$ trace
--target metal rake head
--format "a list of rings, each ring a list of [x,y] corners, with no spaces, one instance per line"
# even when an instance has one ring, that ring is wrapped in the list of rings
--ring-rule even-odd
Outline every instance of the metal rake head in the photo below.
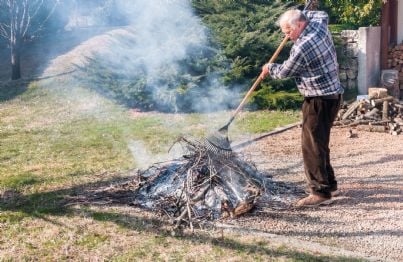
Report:
[[[213,143],[215,142],[211,141],[207,138],[204,140],[204,144],[208,152],[213,154],[216,156],[224,158],[231,158],[234,154],[230,146],[225,148],[219,146]],[[228,144],[229,146],[229,141]]]

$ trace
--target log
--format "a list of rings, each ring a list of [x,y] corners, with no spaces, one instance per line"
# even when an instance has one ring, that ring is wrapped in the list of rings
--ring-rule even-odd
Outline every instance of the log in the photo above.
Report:
[[[384,121],[380,120],[380,121],[369,120],[367,119],[365,120],[356,120],[352,122],[353,121],[347,120],[346,122],[342,121],[344,122],[338,121],[334,123],[338,124],[335,126],[346,127],[353,127],[361,125],[367,125],[378,126],[387,124],[389,121],[390,120]]]
[[[382,119],[383,121],[384,119],[384,121],[388,119],[388,118],[389,102],[385,100],[383,103]]]
[[[372,110],[364,114],[364,118],[367,119],[371,119],[378,118],[379,109],[375,108],[372,109]]]
[[[382,125],[381,126],[367,125],[359,125],[358,124],[357,129],[361,131],[378,132],[384,133],[386,131],[386,127]]]
[[[344,120],[339,120],[334,122],[333,125],[334,126],[340,126],[342,127],[347,125],[351,123],[352,121],[348,119]]]
[[[353,122],[351,122],[345,126],[352,127],[360,125],[367,125],[372,122],[370,121],[372,120],[356,120]]]
[[[245,213],[250,211],[254,206],[253,203],[246,202],[242,202],[234,209],[234,213],[233,216],[236,217],[237,217]]]
[[[399,125],[396,123],[388,123],[389,130],[391,131],[395,131],[399,129]]]
[[[368,88],[368,96],[371,98],[381,98],[386,97],[388,96],[387,89],[385,88],[375,87],[372,87]]]
[[[346,111],[345,109],[341,109],[338,111],[337,118],[339,121],[341,119],[343,115]]]
[[[392,102],[394,99],[394,97],[392,96],[387,96],[387,97],[376,99],[372,99],[371,101],[371,105],[375,107],[376,106],[383,104],[384,101]]]
[[[346,113],[343,114],[342,119],[343,120],[347,119],[360,105],[361,103],[361,101],[356,101],[352,104],[351,105],[346,112]]]
[[[393,135],[399,135],[401,133],[401,129],[398,129],[394,131],[390,131],[390,134]]]
[[[401,117],[396,117],[395,119],[394,117],[394,122],[401,126],[403,126],[403,119],[399,118]]]

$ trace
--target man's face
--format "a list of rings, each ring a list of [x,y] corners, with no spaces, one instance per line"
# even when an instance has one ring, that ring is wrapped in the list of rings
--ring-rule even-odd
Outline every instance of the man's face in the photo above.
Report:
[[[294,42],[296,41],[304,29],[306,24],[305,22],[298,21],[295,28],[292,27],[287,23],[282,24],[281,27],[282,32],[287,36]]]

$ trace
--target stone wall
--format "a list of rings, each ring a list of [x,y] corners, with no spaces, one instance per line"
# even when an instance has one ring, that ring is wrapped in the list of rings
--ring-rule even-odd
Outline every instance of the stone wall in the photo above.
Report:
[[[335,36],[339,38],[337,49],[338,49],[339,75],[342,86],[346,89],[356,89],[358,85],[358,74],[359,66],[358,62],[359,48],[359,34],[358,30],[343,30],[341,33]]]

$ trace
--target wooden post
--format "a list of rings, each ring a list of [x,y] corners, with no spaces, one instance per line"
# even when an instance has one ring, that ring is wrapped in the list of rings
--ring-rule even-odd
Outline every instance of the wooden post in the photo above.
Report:
[[[387,65],[389,38],[389,27],[390,15],[389,11],[390,7],[390,1],[385,2],[387,3],[383,3],[382,7],[381,22],[381,69],[387,69]]]
[[[398,5],[397,0],[388,0],[389,3],[390,1],[389,12],[389,19],[390,31],[390,35],[389,44],[397,45],[397,28],[398,24],[397,23],[398,9]]]

